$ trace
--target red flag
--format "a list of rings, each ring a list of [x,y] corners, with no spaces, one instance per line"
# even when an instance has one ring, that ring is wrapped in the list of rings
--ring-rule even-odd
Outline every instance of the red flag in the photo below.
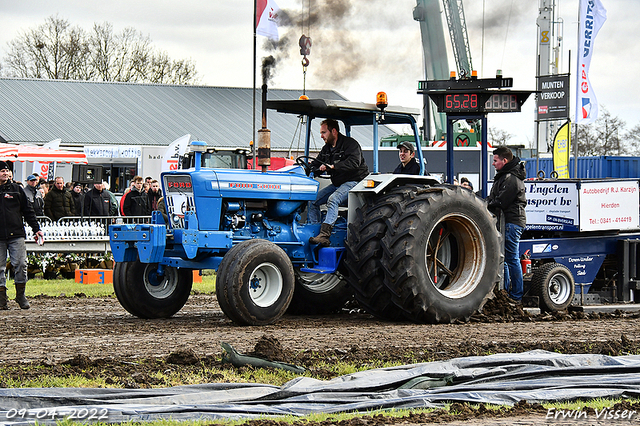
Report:
[[[279,41],[278,26],[278,14],[280,10],[274,0],[256,0],[256,24],[257,22],[256,33],[260,35],[265,36],[275,41]]]

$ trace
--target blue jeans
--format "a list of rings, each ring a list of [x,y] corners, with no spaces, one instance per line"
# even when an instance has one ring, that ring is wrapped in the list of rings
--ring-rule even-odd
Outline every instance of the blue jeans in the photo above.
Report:
[[[505,223],[505,260],[504,265],[505,269],[504,276],[504,280],[505,288],[508,292],[511,298],[518,301],[522,299],[523,295],[523,276],[519,253],[519,240],[524,228],[520,226],[510,223]]]
[[[327,205],[327,213],[324,222],[325,223],[333,226],[338,217],[338,208],[342,205],[346,205],[347,203],[349,190],[353,188],[358,182],[356,181],[349,181],[337,187],[332,184],[330,184],[319,191],[315,201],[309,203],[308,222],[313,224],[320,223],[321,217],[320,207],[323,203]]]
[[[21,237],[8,240],[0,240],[0,287],[6,287],[6,266],[7,252],[8,250],[15,277],[14,282],[18,284],[25,284],[27,281],[27,263],[25,239]]]

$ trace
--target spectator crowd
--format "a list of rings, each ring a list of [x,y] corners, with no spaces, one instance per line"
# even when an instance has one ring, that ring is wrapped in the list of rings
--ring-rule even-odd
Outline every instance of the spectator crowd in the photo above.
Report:
[[[106,182],[98,182],[87,185],[77,182],[65,182],[62,177],[57,177],[52,181],[47,181],[36,174],[31,174],[27,178],[23,188],[28,202],[38,217],[46,216],[54,222],[63,217],[84,217],[127,216],[148,216],[155,210],[161,210],[164,206],[159,182],[150,177],[135,176],[119,201],[113,193],[107,189],[108,185]]]

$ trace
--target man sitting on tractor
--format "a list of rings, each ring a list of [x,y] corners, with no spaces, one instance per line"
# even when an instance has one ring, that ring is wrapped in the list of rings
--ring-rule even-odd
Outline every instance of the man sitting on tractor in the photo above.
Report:
[[[320,129],[321,137],[325,143],[318,156],[311,164],[311,166],[329,174],[331,180],[331,184],[322,189],[318,193],[315,201],[309,203],[308,219],[310,223],[319,223],[321,218],[320,207],[323,203],[327,205],[327,213],[318,236],[309,238],[310,243],[325,246],[330,246],[330,236],[334,225],[338,217],[338,207],[347,203],[349,189],[353,188],[358,182],[366,177],[369,173],[360,145],[355,139],[345,136],[339,132],[339,125],[337,121],[332,119],[322,121]]]

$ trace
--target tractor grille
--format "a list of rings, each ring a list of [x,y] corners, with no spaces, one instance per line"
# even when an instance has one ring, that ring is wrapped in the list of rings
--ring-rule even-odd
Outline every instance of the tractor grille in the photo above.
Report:
[[[195,211],[194,197],[190,175],[164,175],[165,199],[165,204],[169,221],[171,228],[185,228],[184,216],[187,211]]]

